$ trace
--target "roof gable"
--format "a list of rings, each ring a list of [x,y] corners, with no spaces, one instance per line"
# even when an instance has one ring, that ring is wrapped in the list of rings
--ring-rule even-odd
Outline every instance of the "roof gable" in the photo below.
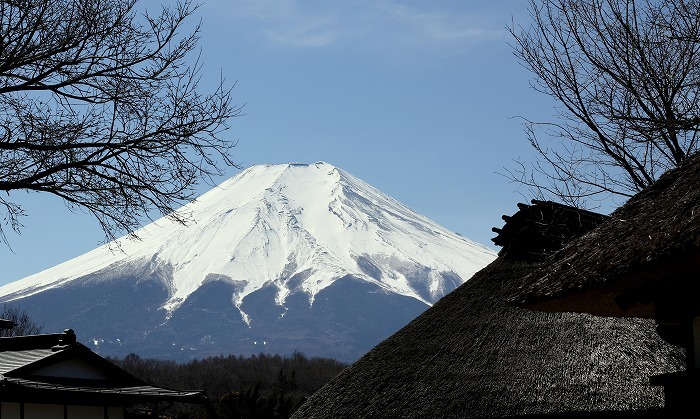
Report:
[[[93,363],[87,361],[86,359],[75,358],[49,364],[31,372],[30,375],[35,377],[62,378],[93,380],[108,380],[112,378],[108,372]]]
[[[103,381],[116,385],[126,385],[133,386],[144,385],[143,381],[133,376],[95,353],[80,343],[76,343],[68,346],[50,349],[42,349],[0,352],[15,367],[7,370],[2,374],[8,377],[37,379],[41,378],[55,380],[63,379],[72,381],[77,380]]]
[[[201,391],[183,391],[167,389],[149,385],[93,352],[87,347],[76,341],[74,332],[68,328],[64,333],[4,338],[0,338],[0,400],[30,400],[42,403],[61,403],[127,405],[139,402],[177,401],[199,403],[207,400]]]

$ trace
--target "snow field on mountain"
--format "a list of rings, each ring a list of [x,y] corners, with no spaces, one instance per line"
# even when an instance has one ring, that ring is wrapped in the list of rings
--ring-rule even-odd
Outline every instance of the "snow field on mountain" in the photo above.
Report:
[[[119,239],[117,244],[106,245],[52,268],[1,287],[0,296],[14,294],[25,296],[72,281],[101,270],[130,269],[140,266],[173,272],[169,284],[171,296],[165,307],[172,311],[204,283],[209,274],[247,283],[234,298],[238,304],[249,293],[271,284],[278,288],[277,301],[281,306],[290,293],[301,290],[312,297],[343,275],[352,275],[377,284],[388,291],[416,298],[430,305],[456,286],[444,279],[441,273],[457,274],[464,282],[496,257],[493,251],[444,228],[346,172],[326,163],[259,165],[245,170],[182,208],[193,220],[187,227],[163,217],[137,231],[140,240]],[[299,284],[289,284],[287,279],[304,272],[304,280]]]

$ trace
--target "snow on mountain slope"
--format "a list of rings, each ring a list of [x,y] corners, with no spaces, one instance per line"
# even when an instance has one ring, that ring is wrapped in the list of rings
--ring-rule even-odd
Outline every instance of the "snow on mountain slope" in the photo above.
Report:
[[[293,284],[308,294],[312,303],[315,295],[341,277],[351,275],[377,285],[390,292],[415,298],[430,305],[457,286],[451,279],[457,276],[462,283],[495,258],[493,251],[444,228],[348,173],[327,163],[320,162],[313,164],[258,165],[248,168],[182,208],[194,221],[185,227],[164,217],[136,231],[141,240],[119,239],[119,245],[106,245],[54,267],[1,287],[0,294],[6,301],[21,298],[64,285],[90,274],[109,271],[112,278],[122,269],[143,266],[153,270],[167,268],[173,275],[168,280],[169,298],[163,307],[170,312],[176,309],[212,275],[245,281],[245,286],[236,294],[234,303],[239,307],[244,297],[270,283],[277,288],[276,303],[282,306],[290,292],[289,278],[303,278],[301,284]],[[426,271],[417,282],[416,270]]]

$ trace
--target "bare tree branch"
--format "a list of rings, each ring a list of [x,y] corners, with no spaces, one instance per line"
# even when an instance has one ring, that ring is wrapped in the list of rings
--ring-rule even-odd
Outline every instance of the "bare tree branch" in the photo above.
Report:
[[[0,319],[8,320],[14,324],[14,327],[7,329],[0,329],[0,337],[24,336],[31,335],[35,335],[41,333],[43,329],[43,324],[37,322],[30,317],[26,310],[21,309],[20,307],[6,304],[4,304],[0,313]]]
[[[137,0],[22,0],[0,2],[0,192],[0,207],[4,208],[4,223],[0,225],[0,239],[7,243],[3,225],[19,231],[24,210],[11,200],[9,192],[19,190],[50,193],[62,198],[71,208],[86,210],[94,215],[104,230],[106,241],[139,226],[139,217],[153,211],[184,222],[185,218],[174,210],[192,199],[197,182],[222,174],[227,166],[236,166],[229,155],[236,142],[224,138],[229,118],[240,115],[241,108],[232,106],[231,89],[226,87],[223,77],[213,91],[202,94],[200,86],[201,62],[190,57],[198,45],[200,29],[198,25],[188,34],[180,34],[196,9],[189,0],[184,0],[171,7],[162,7],[158,14],[137,11]]]
[[[650,185],[664,172],[676,166],[697,150],[700,122],[700,1],[691,0],[530,0],[531,28],[509,27],[514,40],[514,55],[534,74],[533,89],[553,97],[561,106],[557,109],[560,123],[534,123],[526,120],[525,128],[530,142],[542,160],[528,166],[519,161],[515,170],[506,170],[511,179],[532,188],[535,193],[549,195],[580,206],[591,206],[591,201],[608,199],[615,196],[628,197]]]

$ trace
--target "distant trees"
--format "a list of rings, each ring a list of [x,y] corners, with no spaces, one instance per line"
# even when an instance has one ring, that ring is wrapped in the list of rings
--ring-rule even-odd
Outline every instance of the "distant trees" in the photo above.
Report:
[[[240,115],[240,109],[231,105],[231,93],[222,80],[209,92],[201,92],[198,59],[189,56],[197,48],[200,30],[199,25],[186,26],[197,7],[187,0],[163,7],[156,13],[137,10],[137,0],[21,0],[0,2],[0,192],[0,205],[5,225],[17,231],[21,226],[19,218],[26,213],[9,192],[16,191],[45,192],[62,198],[70,208],[84,210],[96,217],[109,240],[121,232],[130,231],[139,225],[138,216],[153,210],[183,222],[185,218],[172,210],[193,198],[193,187],[199,179],[222,173],[224,167],[235,165],[228,154],[235,143],[223,137],[229,118]],[[5,232],[0,223],[0,237],[7,243]]]
[[[235,356],[226,356],[212,357],[181,364],[166,360],[144,359],[135,354],[131,354],[122,359],[107,358],[112,362],[139,378],[154,385],[176,389],[196,389],[203,390],[212,403],[208,406],[176,406],[168,413],[180,417],[237,418],[288,418],[301,404],[308,397],[342,371],[348,365],[329,358],[308,358],[301,354],[296,353],[290,357],[262,354],[249,357]]]
[[[13,306],[5,304],[0,312],[0,319],[8,320],[15,325],[10,329],[0,329],[0,337],[22,336],[40,334],[43,329],[43,325],[37,322],[30,317],[26,311],[17,306]]]
[[[517,169],[509,171],[511,178],[531,187],[540,197],[550,195],[576,206],[585,206],[593,200],[614,196],[629,197],[652,183],[665,171],[677,166],[698,149],[700,124],[700,0],[530,0],[531,27],[512,27],[514,53],[534,75],[533,87],[558,101],[558,122],[526,122],[526,132],[540,159],[532,165],[521,162]],[[543,140],[542,133],[551,141]]]

